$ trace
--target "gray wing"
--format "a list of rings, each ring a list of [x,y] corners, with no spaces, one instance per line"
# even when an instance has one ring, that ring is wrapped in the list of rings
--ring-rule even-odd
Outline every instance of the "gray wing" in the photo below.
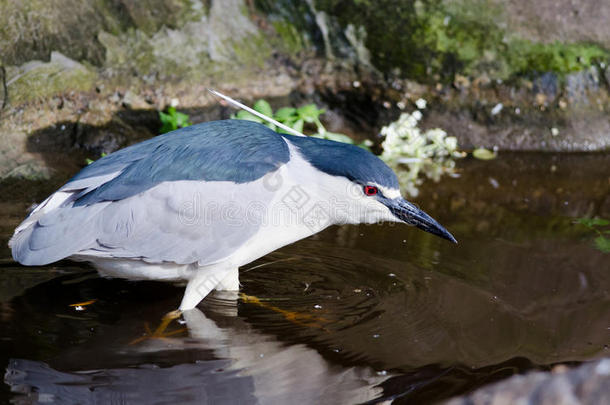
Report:
[[[133,145],[100,159],[82,170],[63,187],[41,204],[16,230],[10,242],[14,258],[21,263],[31,265],[47,264],[72,255],[140,258],[153,262],[170,261],[178,263],[210,263],[225,258],[255,233],[259,225],[251,218],[246,224],[244,218],[253,217],[252,207],[265,207],[273,193],[266,190],[261,183],[264,176],[278,169],[289,160],[288,146],[280,135],[262,125],[246,121],[229,120],[210,122],[191,126]]]
[[[266,211],[275,193],[262,185],[263,179],[239,184],[227,181],[178,181],[161,183],[146,191],[119,201],[107,201],[81,206],[74,206],[75,196],[81,193],[77,190],[60,205],[46,212],[35,213],[28,226],[21,227],[11,241],[14,258],[21,263],[33,265],[50,263],[72,255],[102,257],[137,258],[153,263],[168,262],[184,264],[197,262],[201,265],[210,264],[228,258],[258,231],[266,219]]]

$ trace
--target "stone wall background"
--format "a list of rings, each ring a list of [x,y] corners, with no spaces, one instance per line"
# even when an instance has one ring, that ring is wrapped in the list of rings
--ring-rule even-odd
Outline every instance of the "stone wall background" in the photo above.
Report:
[[[216,119],[230,115],[204,90],[209,86],[243,99],[292,96],[286,100],[314,100],[331,110],[332,116],[374,138],[377,131],[422,96],[429,102],[423,125],[449,129],[465,149],[481,146],[512,150],[595,151],[610,149],[609,91],[610,87],[610,25],[610,3],[603,0],[425,0],[359,0],[141,0],[0,0],[0,177],[48,178],[56,170],[74,171],[84,155],[93,157],[156,134],[158,123],[156,111],[164,109],[174,98],[197,119]]]

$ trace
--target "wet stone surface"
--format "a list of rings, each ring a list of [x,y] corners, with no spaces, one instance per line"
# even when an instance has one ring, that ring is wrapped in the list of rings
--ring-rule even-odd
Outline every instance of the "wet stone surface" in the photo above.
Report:
[[[610,359],[606,358],[601,360],[586,364],[571,370],[564,366],[556,366],[551,373],[534,372],[518,376],[514,376],[507,380],[478,390],[474,393],[447,402],[448,405],[473,405],[492,404],[499,405],[521,403],[554,404],[562,403],[579,404],[602,404],[610,402]]]

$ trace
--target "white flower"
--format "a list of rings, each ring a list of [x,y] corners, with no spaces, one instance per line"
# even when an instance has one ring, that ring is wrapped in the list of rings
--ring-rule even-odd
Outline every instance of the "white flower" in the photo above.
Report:
[[[439,129],[433,129],[427,131],[426,136],[432,142],[437,144],[444,145],[444,139],[446,135],[446,134],[443,130]]]
[[[453,151],[457,149],[457,138],[453,137],[446,137],[445,139],[445,143],[446,147],[449,151]]]
[[[463,157],[463,153],[457,151],[457,139],[446,135],[445,131],[439,128],[423,131],[417,126],[423,115],[420,111],[416,110],[412,113],[402,113],[398,120],[382,128],[380,132],[385,138],[382,143],[383,151],[381,158],[393,166],[401,165],[397,172],[401,185],[409,195],[415,196],[419,193],[417,188],[423,181],[421,174],[435,181],[439,180],[442,175],[447,174],[451,175],[455,173],[455,163],[452,158]],[[416,103],[420,109],[426,108],[426,100],[419,99]]]
[[[502,103],[498,103],[492,108],[491,113],[492,116],[499,114],[502,110],[503,109],[503,105]]]
[[[415,103],[418,109],[425,109],[427,105],[427,103],[425,99],[421,98],[419,98]]]

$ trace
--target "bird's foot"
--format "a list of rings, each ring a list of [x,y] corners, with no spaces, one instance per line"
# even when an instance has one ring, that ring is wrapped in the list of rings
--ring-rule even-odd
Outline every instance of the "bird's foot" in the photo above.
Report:
[[[164,315],[158,327],[153,331],[150,328],[148,323],[145,323],[145,330],[144,336],[132,340],[129,344],[132,345],[140,343],[146,340],[153,339],[162,339],[177,335],[186,331],[186,328],[180,328],[175,330],[169,331],[166,330],[171,322],[181,317],[183,311],[179,310],[174,310]]]
[[[324,318],[305,313],[285,310],[266,302],[262,301],[257,297],[241,293],[239,295],[244,303],[252,304],[271,310],[280,314],[288,321],[298,325],[317,328],[324,329],[324,325],[330,322],[329,320]]]

